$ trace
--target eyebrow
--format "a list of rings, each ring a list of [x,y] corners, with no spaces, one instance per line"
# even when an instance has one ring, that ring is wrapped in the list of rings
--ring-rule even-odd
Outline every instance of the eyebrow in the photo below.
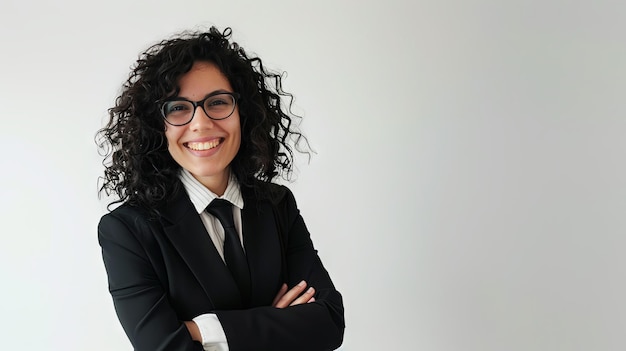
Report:
[[[219,89],[205,95],[202,99],[195,101],[196,102],[201,101],[208,98],[209,97],[221,94],[232,94],[233,92],[223,89]],[[168,101],[175,100],[184,99],[182,100],[193,101],[188,98],[183,96],[177,95],[171,97],[167,99]]]

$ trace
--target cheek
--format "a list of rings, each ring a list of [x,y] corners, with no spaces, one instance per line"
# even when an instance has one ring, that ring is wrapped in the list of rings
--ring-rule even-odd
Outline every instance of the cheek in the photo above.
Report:
[[[167,148],[168,151],[171,156],[175,157],[180,151],[178,151],[178,141],[180,137],[180,133],[179,133],[174,129],[176,128],[168,128],[165,132],[165,141]]]
[[[237,128],[234,134],[236,139],[236,147],[237,151],[236,154],[238,153],[241,148],[242,140],[242,138],[241,129]]]
[[[166,127],[165,132],[165,141],[167,142],[168,148],[176,144],[177,142],[178,136],[175,129]]]
[[[237,114],[237,117],[233,126],[234,133],[241,137],[242,131],[241,124],[241,120],[239,114]]]

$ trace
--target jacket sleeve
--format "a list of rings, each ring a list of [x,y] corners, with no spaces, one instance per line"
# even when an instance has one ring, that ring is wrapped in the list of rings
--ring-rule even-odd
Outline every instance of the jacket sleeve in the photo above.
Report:
[[[145,243],[137,239],[137,235],[141,235],[142,230],[136,230],[137,226],[141,226],[135,218],[133,225],[128,225],[129,218],[119,217],[112,214],[108,214],[102,217],[98,227],[98,237],[108,278],[109,288],[117,314],[123,328],[135,350],[140,351],[203,351],[201,344],[193,341],[186,327],[169,304],[167,295],[159,281],[156,273],[144,247]],[[148,226],[144,224],[146,228],[141,228],[149,231]]]
[[[215,311],[225,331],[230,351],[263,350],[284,351],[291,350],[311,351],[334,350],[341,345],[345,328],[343,304],[341,294],[336,290],[313,245],[308,231],[296,205],[295,199],[289,190],[286,190],[285,196],[276,206],[276,210],[280,212],[279,218],[284,222],[282,227],[286,228],[284,235],[288,285],[291,287],[303,280],[316,289],[315,302],[280,309],[269,306],[243,310]]]

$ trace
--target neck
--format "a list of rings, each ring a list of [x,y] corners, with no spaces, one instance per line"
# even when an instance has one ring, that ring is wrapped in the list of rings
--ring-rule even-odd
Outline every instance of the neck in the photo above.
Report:
[[[228,170],[227,170],[222,173],[223,174],[204,177],[198,177],[194,175],[193,176],[208,189],[219,197],[223,196],[228,185],[230,174]]]

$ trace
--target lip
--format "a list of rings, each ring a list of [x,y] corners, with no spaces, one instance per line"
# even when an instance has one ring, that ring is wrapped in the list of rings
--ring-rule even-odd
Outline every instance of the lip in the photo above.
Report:
[[[183,148],[193,155],[200,157],[206,157],[211,156],[218,152],[221,148],[224,143],[225,139],[224,137],[205,137],[203,138],[199,138],[192,140],[186,141],[182,143]],[[216,146],[209,149],[203,150],[196,150],[189,147],[189,143],[201,143],[214,142],[217,141],[218,143]]]

